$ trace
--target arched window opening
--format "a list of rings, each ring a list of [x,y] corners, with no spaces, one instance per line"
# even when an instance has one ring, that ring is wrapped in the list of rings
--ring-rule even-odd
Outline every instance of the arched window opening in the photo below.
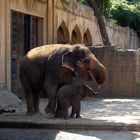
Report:
[[[81,33],[77,25],[76,25],[72,32],[71,37],[71,44],[83,43],[82,42],[82,40]]]
[[[90,32],[89,29],[87,29],[83,36],[83,43],[87,46],[91,46],[92,44],[92,37]]]
[[[57,43],[62,44],[66,44],[70,42],[70,39],[68,30],[64,21],[63,21],[61,25],[59,27],[57,31]]]

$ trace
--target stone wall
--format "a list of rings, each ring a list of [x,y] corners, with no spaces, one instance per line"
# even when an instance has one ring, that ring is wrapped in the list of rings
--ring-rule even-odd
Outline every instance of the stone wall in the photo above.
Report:
[[[140,42],[136,32],[132,29],[131,29],[128,27],[122,27],[116,24],[112,24],[114,23],[110,21],[106,21],[106,27],[108,32],[109,38],[111,42],[112,45],[116,45],[120,47],[120,48],[127,49],[135,49],[135,50],[139,48],[140,46]]]
[[[43,36],[43,43],[46,44],[47,42],[47,4],[43,2],[38,1],[26,0],[0,0],[0,89],[5,88],[11,90],[11,11],[14,11],[26,14],[32,15],[38,17],[43,18],[43,26],[44,24],[43,31],[44,29]]]
[[[60,0],[47,0],[47,2],[41,2],[41,0],[0,0],[0,57],[0,89],[5,88],[11,91],[11,11],[14,11],[42,18],[43,20],[43,44],[59,43],[59,41],[66,41],[64,43],[86,43],[90,45],[102,44],[102,41],[97,21],[91,8],[88,7],[75,2],[73,2],[68,5],[62,4]],[[136,33],[132,30],[128,28],[124,28],[114,24],[111,22],[106,21],[106,25],[109,35],[110,40],[112,44],[115,44],[125,49],[126,48],[136,49],[140,47],[140,44]],[[108,63],[114,59],[118,61],[117,57],[115,52],[115,54],[109,54],[109,56],[103,55],[106,61],[104,62]],[[103,50],[104,53],[108,54],[108,50]],[[135,58],[129,61],[135,60],[131,63],[136,63]],[[110,81],[108,85],[113,86]],[[108,87],[104,89],[112,89]],[[116,87],[120,87],[117,84]],[[125,60],[127,57],[123,59]],[[112,72],[109,73],[112,74]]]
[[[70,38],[69,40],[71,41],[72,32],[77,25],[79,31],[76,33],[80,35],[81,41],[83,43],[84,43],[83,36],[87,29],[89,29],[89,34],[91,35],[92,41],[92,45],[98,44],[102,44],[102,41],[98,25],[97,21],[95,17],[92,9],[84,5],[78,4],[80,3],[73,2],[69,4],[62,4],[60,0],[55,0],[54,7],[54,22],[56,26],[54,26],[54,42],[57,42],[57,31],[63,22],[68,30]],[[110,21],[108,21],[106,20],[105,22],[111,44],[120,46],[121,48],[132,49],[136,49],[140,47],[140,45],[138,37],[136,33],[131,29],[127,27],[125,28],[117,25]]]
[[[54,42],[58,43],[57,42],[57,38],[58,40],[57,34],[57,30],[58,32],[59,27],[62,27],[64,32],[65,32],[65,30],[62,25],[63,23],[68,31],[68,33],[70,38],[68,40],[70,41],[65,43],[72,43],[73,45],[72,38],[72,32],[75,31],[77,35],[77,38],[79,38],[77,42],[80,43],[84,43],[84,35],[87,30],[88,30],[88,34],[87,35],[89,39],[89,41],[91,37],[91,42],[93,42],[89,45],[93,45],[97,44],[102,43],[102,39],[101,38],[100,33],[97,22],[93,14],[93,11],[88,7],[75,2],[71,3],[68,5],[63,5],[60,0],[58,0],[57,2],[56,0],[54,11],[54,20],[55,24],[54,29]]]
[[[118,49],[115,47],[110,48],[106,47],[91,47],[92,52],[93,52],[98,59],[102,62],[107,69],[107,79],[106,83],[102,86],[102,90],[100,95],[98,96],[104,97],[102,96],[109,97],[140,97],[140,84],[137,77],[138,75],[137,73],[139,72],[138,63],[139,62],[140,64],[140,57],[137,58],[138,62],[136,60],[138,52],[133,50],[133,51],[124,50],[122,49]]]

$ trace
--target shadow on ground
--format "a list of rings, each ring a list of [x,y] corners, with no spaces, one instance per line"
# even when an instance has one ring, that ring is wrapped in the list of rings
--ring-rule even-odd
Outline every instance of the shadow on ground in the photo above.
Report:
[[[46,114],[42,112],[46,106],[47,102],[46,99],[42,99],[40,105],[41,114],[36,115],[32,116],[26,116],[26,110],[25,101],[23,101],[21,105],[16,108],[16,113],[12,113],[12,114],[7,113],[0,115],[0,126],[2,127],[29,128],[45,128],[50,129],[48,128],[55,129],[78,129],[85,130],[83,129],[94,130],[123,130],[140,131],[140,111],[139,113],[140,107],[140,100],[136,99],[99,99],[91,98],[93,99],[82,101],[81,104],[81,114],[84,118],[76,119],[64,120],[62,119],[48,118]]]

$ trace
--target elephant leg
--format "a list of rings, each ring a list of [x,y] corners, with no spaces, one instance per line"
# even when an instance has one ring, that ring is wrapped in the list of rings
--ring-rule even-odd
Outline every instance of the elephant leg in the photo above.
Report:
[[[34,93],[33,96],[33,102],[35,114],[39,114],[40,110],[39,112],[39,99],[40,101],[39,93]]]
[[[79,106],[78,104],[76,111],[77,109],[76,114],[76,118],[81,118],[80,114],[81,108],[81,104],[79,102]]]
[[[61,110],[57,107],[55,114],[55,115],[56,118],[60,118],[61,114],[60,116],[60,112]]]
[[[27,107],[27,115],[31,115],[35,114],[35,112],[33,102],[33,93],[31,89],[32,88],[24,88],[25,92],[25,95]]]
[[[53,115],[55,114],[56,100],[56,94],[57,86],[50,86],[52,85],[48,86],[44,89],[47,91],[48,95],[48,104],[46,108],[45,107],[45,112],[52,116]]]
[[[60,104],[58,102],[57,104],[57,108],[55,114],[56,119],[57,118],[61,118],[62,116],[62,109]]]
[[[55,110],[56,102],[55,96],[48,96],[48,101],[49,99],[47,107],[46,106],[45,111],[46,113],[54,115],[55,114]]]
[[[21,83],[25,93],[26,104],[27,108],[27,115],[32,115],[36,112],[34,110],[33,99],[33,92],[30,85],[29,84],[28,80],[25,76],[21,75],[20,80],[21,78]]]
[[[63,118],[65,119],[69,119],[68,109],[69,108],[65,107],[62,109],[63,113]]]
[[[76,112],[76,108],[75,105],[72,105],[72,111],[70,117],[70,118],[74,118]]]

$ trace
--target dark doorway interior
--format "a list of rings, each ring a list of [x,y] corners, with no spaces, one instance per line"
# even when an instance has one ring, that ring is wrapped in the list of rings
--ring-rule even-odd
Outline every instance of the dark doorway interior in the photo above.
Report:
[[[69,32],[64,21],[63,21],[59,27],[57,31],[57,43],[60,44],[66,44],[70,43],[70,37]]]
[[[11,89],[16,95],[21,96],[21,88],[19,78],[19,64],[22,57],[31,49],[37,46],[39,46],[43,44],[43,20],[44,19],[33,16],[17,12],[13,11],[11,13]]]

